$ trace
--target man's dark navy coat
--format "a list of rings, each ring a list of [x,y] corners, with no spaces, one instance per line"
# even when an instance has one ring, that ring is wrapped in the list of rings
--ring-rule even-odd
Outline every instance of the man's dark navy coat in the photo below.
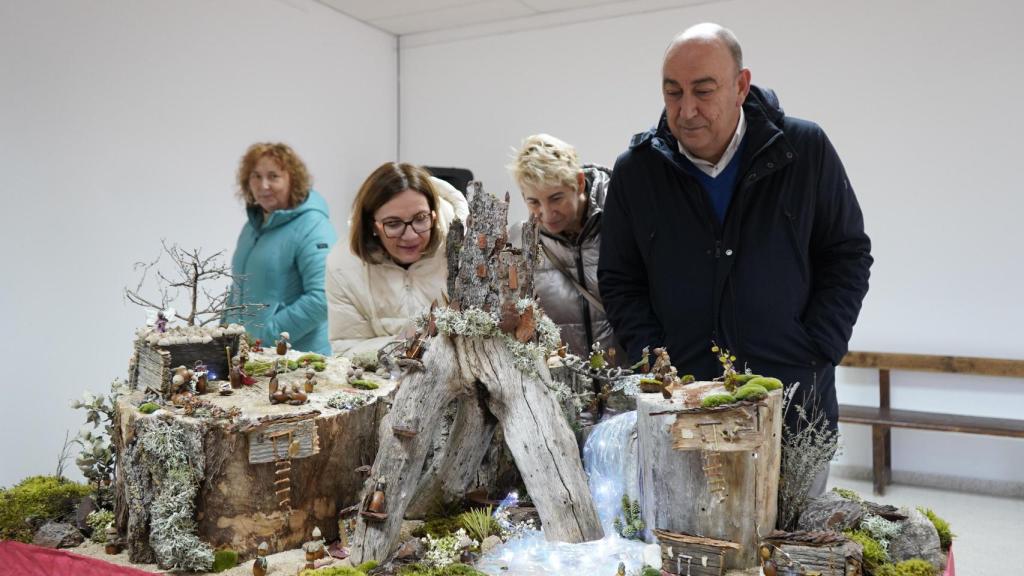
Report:
[[[839,158],[822,129],[813,123],[785,116],[773,93],[753,86],[743,106],[747,124],[736,187],[723,224],[718,224],[706,192],[682,165],[685,161],[663,115],[656,128],[634,136],[629,149],[617,159],[605,207],[598,274],[600,291],[616,336],[634,361],[645,346],[666,346],[678,371],[705,380],[721,374],[721,367],[710,350],[713,340],[737,356],[737,366],[747,365],[756,373],[778,377],[788,384],[799,381],[804,402],[812,387],[833,428],[838,417],[833,368],[843,358],[867,288],[872,256],[859,205]]]

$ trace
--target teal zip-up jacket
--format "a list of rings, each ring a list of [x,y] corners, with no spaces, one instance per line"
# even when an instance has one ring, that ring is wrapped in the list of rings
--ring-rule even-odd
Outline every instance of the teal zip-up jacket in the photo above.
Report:
[[[267,305],[244,317],[229,311],[224,320],[244,325],[251,337],[261,339],[265,346],[273,344],[281,332],[288,332],[293,349],[329,355],[331,350],[327,335],[327,308],[325,292],[325,259],[338,238],[330,222],[327,204],[321,195],[311,189],[307,199],[296,208],[273,211],[264,223],[262,210],[257,206],[247,208],[248,219],[239,236],[232,262],[232,270],[235,280],[229,299],[229,307],[241,303]]]

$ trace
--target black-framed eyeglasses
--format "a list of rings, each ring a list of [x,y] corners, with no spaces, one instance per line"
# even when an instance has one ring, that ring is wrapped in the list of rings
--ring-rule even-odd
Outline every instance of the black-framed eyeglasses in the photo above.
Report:
[[[425,211],[415,214],[412,219],[405,221],[398,218],[390,218],[383,220],[374,220],[380,227],[386,237],[391,238],[398,238],[404,235],[407,227],[411,227],[416,234],[423,234],[431,230],[434,222],[434,213]]]

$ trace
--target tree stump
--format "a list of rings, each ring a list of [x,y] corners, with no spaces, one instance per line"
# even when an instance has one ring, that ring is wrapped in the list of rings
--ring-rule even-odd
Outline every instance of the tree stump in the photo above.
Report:
[[[483,192],[478,184],[471,184],[471,210],[467,229],[457,220],[450,229],[447,244],[451,303],[448,309],[432,310],[408,350],[426,349],[421,368],[404,373],[392,409],[381,424],[380,447],[366,485],[352,553],[352,562],[383,561],[394,552],[402,520],[419,488],[435,493],[465,487],[485,453],[493,426],[487,414],[475,413],[474,406],[484,405],[499,425],[541,519],[547,539],[574,542],[598,539],[603,535],[587,484],[574,435],[565,420],[553,393],[551,379],[539,344],[546,336],[543,314],[533,300],[533,267],[537,258],[537,234],[534,222],[524,227],[524,244],[521,250],[508,246],[506,225],[508,197],[502,202]],[[424,482],[423,465],[445,406],[457,397],[462,405],[443,457],[445,472]],[[383,513],[370,509],[371,494],[383,481],[386,491]]]
[[[151,562],[155,559],[150,543],[152,517],[145,503],[152,501],[160,479],[142,469],[133,456],[142,436],[150,432],[144,421],[158,419],[199,428],[202,446],[189,459],[203,463],[203,474],[194,503],[196,536],[213,547],[228,545],[243,558],[253,557],[261,540],[269,543],[272,552],[296,548],[309,539],[313,527],[319,527],[327,541],[338,537],[337,510],[356,503],[365,478],[356,468],[371,463],[377,444],[377,431],[388,405],[381,400],[394,386],[387,381],[371,393],[359,393],[368,399],[368,404],[347,411],[326,406],[327,399],[338,391],[357,393],[345,385],[343,360],[328,360],[328,371],[317,375],[318,383],[307,404],[296,406],[268,403],[267,377],[258,378],[256,385],[235,390],[232,396],[209,394],[198,397],[220,410],[240,410],[235,417],[223,418],[158,411],[147,416],[137,410],[145,394],[141,389],[120,398],[117,405],[118,427],[115,446],[118,456],[118,471],[115,486],[119,508],[118,528],[125,535],[131,561]],[[302,384],[302,370],[281,374],[281,384]]]
[[[641,474],[642,514],[649,528],[733,542],[739,545],[739,549],[726,555],[726,568],[747,568],[758,565],[757,548],[760,539],[775,529],[778,487],[781,460],[782,392],[773,390],[765,401],[750,404],[742,403],[716,409],[686,408],[680,397],[666,400],[659,394],[639,394],[637,402],[637,424]],[[693,383],[682,388],[688,396],[697,397],[701,391],[717,387],[720,383]]]

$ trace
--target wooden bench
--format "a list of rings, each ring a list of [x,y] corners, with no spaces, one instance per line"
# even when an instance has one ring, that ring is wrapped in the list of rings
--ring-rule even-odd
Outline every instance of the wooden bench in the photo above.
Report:
[[[894,370],[924,372],[935,372],[983,376],[998,376],[1024,379],[1024,360],[1016,360],[966,357],[850,351],[840,365],[855,368],[870,368],[879,370],[879,406],[839,405],[839,421],[852,424],[863,424],[872,426],[873,468],[874,490],[877,495],[884,494],[885,487],[891,480],[891,428],[905,428],[978,434],[1024,438],[1024,420],[973,416],[894,409],[890,408],[890,372]]]

